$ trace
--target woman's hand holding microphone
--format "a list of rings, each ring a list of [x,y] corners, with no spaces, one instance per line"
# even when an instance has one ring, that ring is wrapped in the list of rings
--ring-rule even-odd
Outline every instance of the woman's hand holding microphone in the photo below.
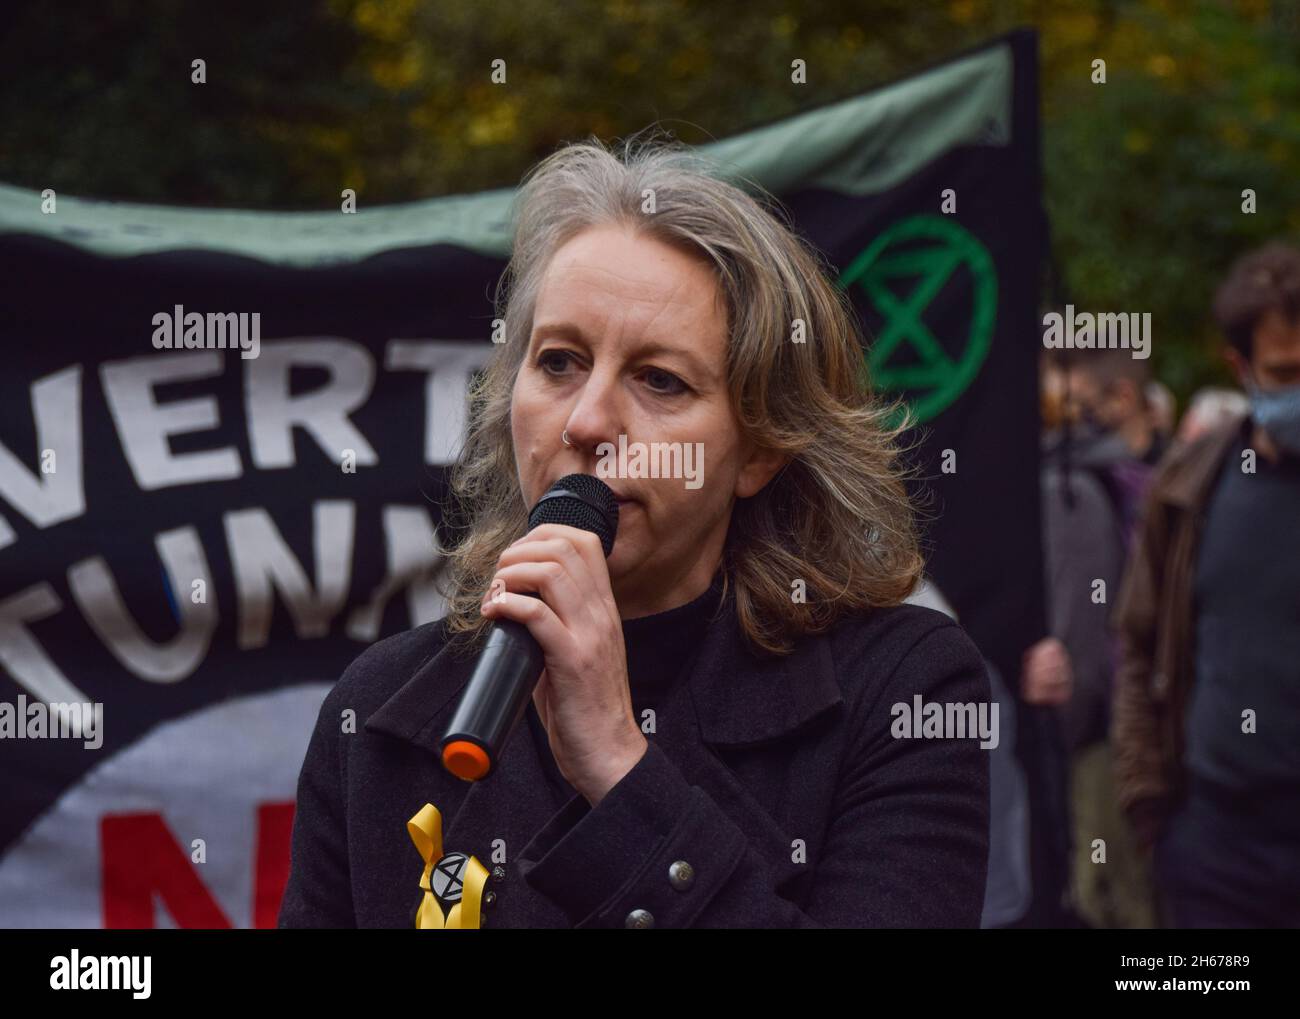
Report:
[[[511,619],[526,627],[542,649],[546,663],[532,697],[548,735],[551,751],[562,776],[594,806],[640,760],[648,745],[633,716],[621,619],[611,588],[605,556],[599,538],[591,532],[559,524],[542,524],[512,544],[501,554],[491,587],[480,608],[484,618]],[[540,598],[520,593],[536,591]]]

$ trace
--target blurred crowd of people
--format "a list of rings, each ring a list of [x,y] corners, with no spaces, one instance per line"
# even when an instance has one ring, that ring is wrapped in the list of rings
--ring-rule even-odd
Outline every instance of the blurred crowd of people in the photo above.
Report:
[[[1128,350],[1043,351],[1040,376],[1044,426],[1041,488],[1050,636],[1025,652],[1020,693],[1024,703],[1048,709],[1066,783],[1068,866],[1061,896],[1061,914],[1093,927],[1300,927],[1300,248],[1275,242],[1241,257],[1227,272],[1212,304],[1227,364],[1242,388],[1200,390],[1178,420],[1172,394]]]

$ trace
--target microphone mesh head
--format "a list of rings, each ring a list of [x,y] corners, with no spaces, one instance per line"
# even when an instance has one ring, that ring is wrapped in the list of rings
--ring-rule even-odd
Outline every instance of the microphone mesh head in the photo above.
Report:
[[[611,553],[618,525],[618,507],[616,498],[611,489],[596,477],[582,474],[570,474],[555,482],[532,509],[529,518],[529,531],[542,524],[561,524],[593,532],[599,537],[606,557]]]

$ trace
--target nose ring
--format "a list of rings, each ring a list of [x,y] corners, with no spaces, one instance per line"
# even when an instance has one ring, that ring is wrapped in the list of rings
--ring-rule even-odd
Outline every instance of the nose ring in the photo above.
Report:
[[[567,428],[562,433],[562,442],[567,446],[572,447],[573,443],[570,442],[567,435]]]

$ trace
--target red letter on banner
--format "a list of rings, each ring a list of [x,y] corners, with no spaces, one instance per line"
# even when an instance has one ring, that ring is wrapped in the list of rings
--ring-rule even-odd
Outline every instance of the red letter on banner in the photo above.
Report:
[[[153,897],[155,893],[161,897],[180,928],[228,928],[232,926],[191,865],[186,854],[158,813],[110,816],[101,819],[103,923],[106,929],[155,928]]]

